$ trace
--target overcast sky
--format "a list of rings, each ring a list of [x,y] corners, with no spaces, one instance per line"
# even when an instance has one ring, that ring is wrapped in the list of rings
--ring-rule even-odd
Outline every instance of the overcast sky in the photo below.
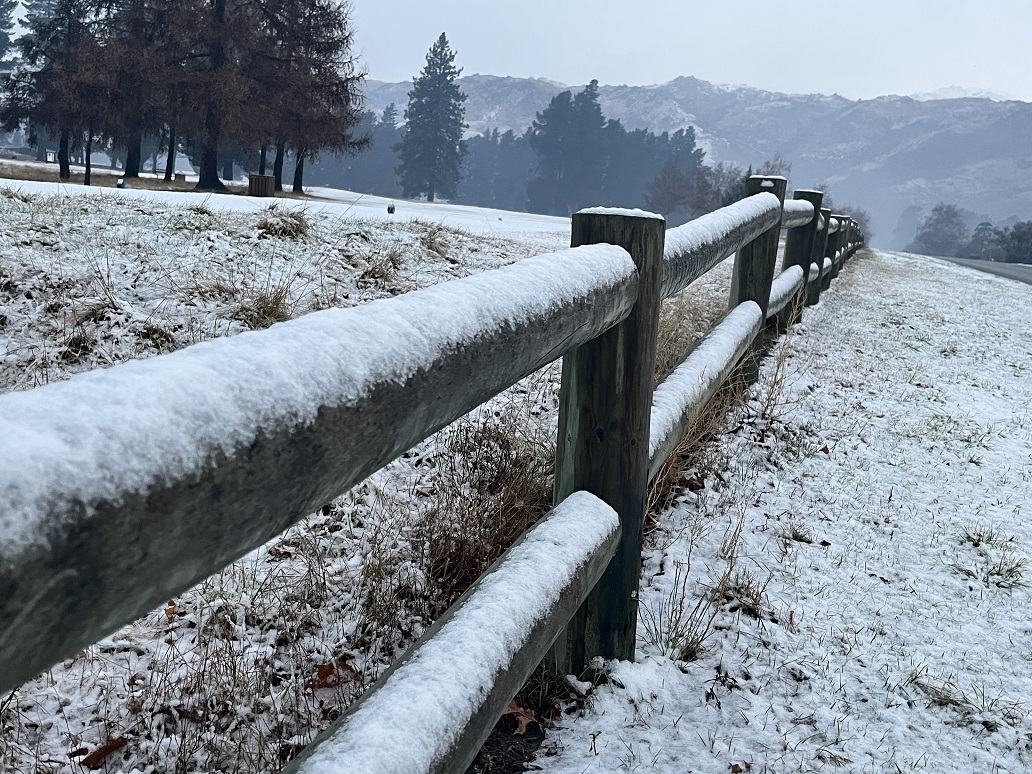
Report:
[[[421,70],[428,49],[441,31],[446,32],[466,76],[474,73],[546,78],[574,86],[596,79],[605,84],[654,84],[687,74],[720,84],[745,84],[774,91],[836,93],[852,98],[934,91],[950,85],[985,90],[1032,102],[1032,0],[865,0],[816,3],[803,0],[653,0],[649,2],[557,0],[352,0],[357,49],[371,79],[390,81],[409,80]]]

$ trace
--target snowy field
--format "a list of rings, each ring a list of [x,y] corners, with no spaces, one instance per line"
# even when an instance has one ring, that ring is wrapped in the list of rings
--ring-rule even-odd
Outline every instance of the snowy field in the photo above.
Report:
[[[768,361],[760,384],[721,442],[719,478],[697,493],[686,493],[664,519],[645,561],[638,663],[609,664],[611,682],[596,689],[589,713],[550,731],[536,763],[547,772],[624,771],[691,772],[1024,772],[1032,766],[1032,615],[1029,611],[1032,543],[1032,288],[924,257],[879,253],[851,264],[782,348],[781,365]],[[668,635],[715,591],[724,599],[696,661],[680,661]]]
[[[645,558],[638,662],[605,665],[611,680],[589,692],[586,711],[571,703],[546,738],[534,765],[548,771],[1025,771],[1032,756],[1032,625],[1027,624],[1032,530],[1019,519],[1032,490],[1032,288],[931,259],[878,252],[853,263],[766,363],[761,381],[731,415],[670,509],[656,513]],[[494,496],[485,444],[506,448],[530,482],[520,499],[549,499],[538,469],[554,444],[557,371],[553,366],[521,383],[465,420],[433,437],[279,539],[0,700],[0,771],[79,772],[88,761],[109,772],[259,772],[277,769],[337,715],[440,613],[446,597],[420,601],[434,569],[424,545],[450,545],[428,527],[439,512],[483,522],[483,513],[513,506]],[[0,392],[25,389],[130,358],[147,357],[332,306],[349,306],[511,262],[568,243],[568,220],[403,201],[388,219],[385,200],[337,192],[318,202],[190,194],[103,190],[11,181],[0,193]],[[726,263],[688,290],[684,306],[708,309],[679,329],[695,338],[726,299],[729,267]],[[450,481],[453,499],[435,499]]]

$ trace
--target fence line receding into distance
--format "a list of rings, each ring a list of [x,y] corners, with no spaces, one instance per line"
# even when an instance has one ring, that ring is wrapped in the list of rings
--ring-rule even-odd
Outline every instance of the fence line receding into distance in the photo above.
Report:
[[[821,207],[821,191],[799,191],[786,203],[784,178],[753,177],[744,200],[668,231],[662,218],[635,210],[591,209],[572,216],[572,248],[360,307],[319,312],[258,332],[197,344],[179,352],[90,372],[50,386],[0,396],[0,691],[7,691],[149,611],[276,536],[433,433],[541,367],[563,356],[554,509],[499,559],[381,679],[289,767],[294,771],[463,771],[506,706],[545,654],[565,673],[581,673],[592,657],[633,659],[645,500],[648,484],[695,418],[740,362],[751,363],[766,323],[785,329],[805,303],[813,304],[864,239],[855,222]],[[655,391],[652,386],[660,302],[679,292],[735,252],[729,312]],[[774,278],[779,233],[789,228],[781,274]]]

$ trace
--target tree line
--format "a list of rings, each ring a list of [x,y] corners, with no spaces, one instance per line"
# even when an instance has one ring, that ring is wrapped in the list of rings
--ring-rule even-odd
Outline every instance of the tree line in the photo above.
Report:
[[[909,251],[925,254],[1019,263],[1032,263],[1032,221],[1019,221],[1010,226],[997,227],[990,221],[981,221],[973,230],[969,230],[962,211],[956,205],[940,202],[920,224],[913,241],[905,248]]]
[[[638,206],[663,214],[673,226],[740,199],[752,170],[725,163],[708,166],[692,127],[657,134],[641,129],[630,130],[602,113],[597,82],[556,95],[523,133],[491,131],[465,138],[465,100],[457,84],[456,54],[442,32],[427,54],[425,67],[415,79],[403,117],[393,104],[378,115],[361,109],[361,72],[353,56],[348,6],[338,0],[27,0],[26,33],[16,41],[21,60],[3,84],[0,123],[6,130],[27,126],[31,143],[40,147],[56,139],[61,179],[69,179],[71,152],[83,153],[88,184],[90,151],[97,147],[124,154],[124,176],[139,176],[144,149],[166,153],[165,180],[171,179],[181,143],[200,170],[198,189],[224,190],[218,171],[231,178],[233,163],[265,175],[269,166],[281,190],[286,156],[294,156],[294,191],[301,192],[307,165],[309,182],[393,197],[437,199],[510,210],[566,215],[586,206]],[[777,155],[756,169],[756,174],[790,175],[791,165]],[[866,212],[848,207],[856,219],[866,222]]]
[[[564,216],[586,206],[638,206],[664,215],[674,226],[744,197],[746,178],[754,173],[726,163],[708,166],[692,127],[658,135],[643,129],[627,130],[618,119],[606,119],[600,106],[597,80],[576,93],[572,89],[556,95],[523,133],[493,130],[464,138],[464,96],[456,83],[462,70],[454,66],[455,55],[443,33],[427,55],[427,64],[413,83],[402,125],[397,105],[388,105],[380,115],[364,111],[358,125],[358,133],[369,140],[367,149],[340,164],[323,161],[313,171],[313,182],[389,197],[442,197],[457,203]],[[756,174],[789,176],[792,165],[778,155],[756,168]],[[856,208],[844,208],[865,226],[869,229],[868,213]]]
[[[70,152],[81,149],[87,161],[87,183],[90,153],[96,147],[124,149],[126,177],[139,176],[143,138],[156,138],[167,153],[165,178],[170,180],[181,141],[191,144],[200,170],[199,189],[224,190],[218,168],[246,154],[256,157],[258,170],[265,174],[268,150],[275,150],[271,165],[281,189],[283,163],[288,150],[296,157],[294,187],[301,189],[305,161],[322,152],[356,152],[365,143],[354,131],[360,119],[360,71],[352,54],[352,32],[347,5],[334,0],[27,0],[24,34],[18,39],[19,63],[4,82],[0,122],[8,131],[27,125],[32,144],[56,138],[61,179],[70,178]]]

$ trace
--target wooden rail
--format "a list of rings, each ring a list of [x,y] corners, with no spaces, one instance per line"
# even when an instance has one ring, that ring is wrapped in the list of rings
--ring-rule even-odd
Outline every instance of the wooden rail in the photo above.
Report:
[[[563,669],[579,673],[593,656],[633,659],[644,496],[649,480],[705,404],[754,345],[764,324],[812,302],[864,239],[853,222],[821,208],[821,192],[799,192],[786,204],[782,178],[751,178],[748,199],[665,233],[662,219],[636,211],[586,210],[573,217],[573,248],[361,307],[320,312],[262,331],[195,345],[179,352],[87,373],[34,391],[0,395],[0,691],[6,691],[150,610],[265,542],[436,431],[525,376],[564,355],[555,510],[498,561],[377,685],[291,767],[297,771],[461,771],[476,753],[497,717],[554,641],[550,657]],[[728,314],[652,394],[659,301],[680,291],[733,252],[737,254]],[[469,681],[428,669],[440,656],[472,647],[470,637],[487,649]],[[512,611],[511,578],[549,577],[532,603]],[[427,717],[418,739],[391,721],[392,696],[407,696],[408,718]],[[800,229],[788,237],[783,275],[773,278],[780,228]],[[419,754],[368,757],[370,738],[395,750],[411,748]],[[483,627],[485,609],[498,618]]]

